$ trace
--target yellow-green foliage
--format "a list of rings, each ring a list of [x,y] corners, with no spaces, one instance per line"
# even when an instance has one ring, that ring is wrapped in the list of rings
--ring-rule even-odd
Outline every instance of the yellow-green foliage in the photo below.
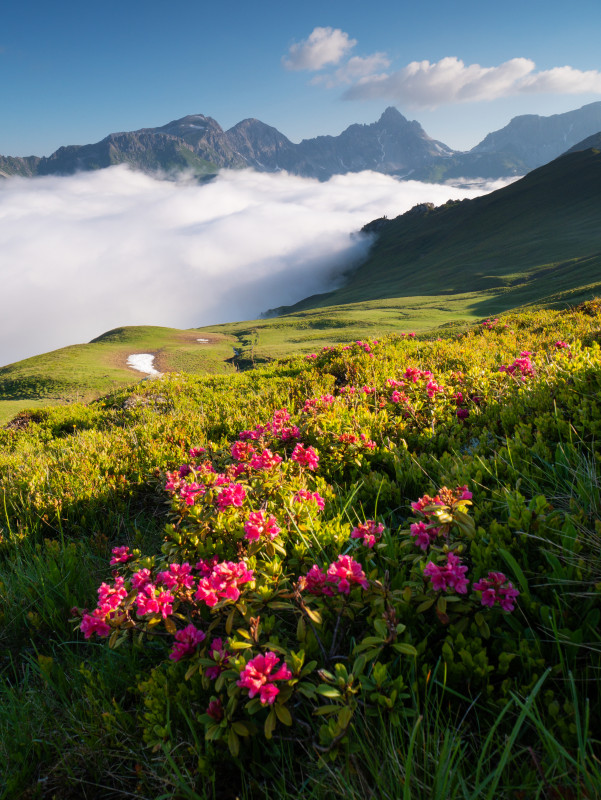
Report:
[[[450,710],[461,716],[475,702],[484,725],[516,698],[539,691],[539,723],[569,749],[582,733],[567,674],[585,682],[601,665],[601,490],[599,482],[601,369],[599,303],[591,303],[572,311],[510,314],[444,338],[398,336],[334,347],[233,376],[166,376],[117,392],[96,403],[26,412],[0,432],[0,543],[3,561],[1,634],[17,659],[25,657],[27,642],[64,641],[65,610],[77,592],[83,625],[96,601],[95,584],[111,579],[107,561],[112,547],[128,547],[134,559],[116,565],[127,587],[117,614],[102,617],[111,645],[139,657],[129,696],[138,738],[199,776],[211,774],[226,750],[258,774],[279,735],[311,744],[322,760],[352,753],[361,719],[384,720],[385,726],[411,727],[434,674]],[[223,598],[213,607],[185,593],[175,599],[173,613],[143,613],[137,605],[132,573],[146,567],[153,576],[170,565],[213,558],[243,563],[256,574],[237,598]],[[424,572],[430,562],[443,568],[451,552],[467,566],[470,584],[500,571],[519,593],[514,612],[482,606],[479,593],[437,589]],[[240,679],[251,659],[273,652],[290,671],[273,704],[250,698]],[[350,594],[307,593],[305,579],[314,564],[324,571],[344,553],[362,567],[367,585],[354,585]],[[409,525],[425,518],[409,505],[425,494],[444,498],[434,511],[440,531],[431,549],[417,547]],[[280,457],[272,468],[235,469],[246,462],[232,455],[231,446],[240,439]],[[248,539],[245,526],[251,512],[272,514],[281,531],[273,541]],[[174,635],[191,623],[206,634],[204,641],[173,664]],[[215,659],[208,642],[219,637],[232,655],[216,682],[205,673]],[[353,528],[370,520],[385,527],[374,548],[351,536]],[[320,493],[325,509],[298,510],[293,497],[300,490]],[[246,494],[239,505],[219,506],[221,486],[241,484]],[[294,458],[297,441],[320,455],[315,471]],[[272,422],[283,407],[289,414],[290,438],[279,435]],[[24,552],[32,556],[26,593],[18,581]],[[220,700],[223,718],[206,715],[208,703]],[[600,736],[596,715],[586,735]],[[597,703],[598,681],[586,689]],[[42,591],[34,589],[35,578],[48,583]],[[78,577],[73,562],[79,558],[84,569]]]

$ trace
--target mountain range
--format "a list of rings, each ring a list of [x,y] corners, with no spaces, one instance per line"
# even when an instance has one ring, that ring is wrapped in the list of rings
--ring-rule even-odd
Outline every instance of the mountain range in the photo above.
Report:
[[[49,157],[22,157],[0,156],[0,176],[66,175],[124,163],[143,171],[168,173],[188,170],[200,177],[212,176],[221,168],[250,168],[267,172],[287,171],[292,174],[326,180],[336,174],[371,170],[400,177],[428,181],[452,181],[461,178],[494,178],[522,175],[548,162],[584,139],[601,131],[601,102],[594,102],[576,110],[547,117],[524,115],[516,117],[505,127],[489,134],[469,152],[459,152],[430,137],[417,121],[409,121],[394,107],[387,108],[378,121],[370,124],[353,124],[337,136],[320,136],[294,143],[276,129],[256,119],[247,119],[224,131],[215,120],[202,114],[190,115],[161,127],[111,134],[96,144],[62,146]]]

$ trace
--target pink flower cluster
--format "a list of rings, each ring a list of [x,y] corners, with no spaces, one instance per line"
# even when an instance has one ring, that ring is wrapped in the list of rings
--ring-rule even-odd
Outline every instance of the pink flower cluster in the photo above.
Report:
[[[161,589],[151,583],[147,583],[138,593],[135,602],[138,615],[143,616],[150,614],[159,614],[164,620],[173,613],[173,608],[174,596],[169,592]]]
[[[305,489],[301,489],[293,496],[292,501],[295,503],[303,503],[308,502],[315,503],[317,506],[319,511],[322,511],[325,507],[325,502],[318,492],[313,493]]]
[[[209,607],[213,607],[219,602],[225,600],[236,602],[240,596],[240,587],[255,580],[253,571],[248,569],[244,560],[237,563],[231,562],[221,562],[214,565],[209,575],[200,579],[197,590],[194,596],[196,600],[204,601]]]
[[[420,521],[420,522],[410,524],[410,534],[415,537],[415,544],[425,552],[432,544],[440,533],[440,527]]]
[[[392,393],[390,397],[391,402],[396,403],[401,403],[408,404],[410,401],[407,395],[403,391],[399,391],[395,389]]]
[[[176,632],[174,637],[176,641],[168,657],[174,661],[178,661],[185,657],[193,654],[200,643],[206,638],[205,633],[201,630],[196,628],[192,623]]]
[[[500,606],[504,611],[514,611],[514,602],[521,592],[514,588],[511,582],[507,581],[506,577],[503,573],[490,571],[487,577],[473,583],[472,589],[482,592],[481,604],[492,608],[498,602]]]
[[[338,442],[345,444],[356,445],[371,450],[375,449],[376,443],[368,438],[363,432],[358,436],[354,434],[345,433],[339,435],[337,438]]]
[[[290,426],[286,427],[284,424],[290,420],[290,414],[286,408],[282,408],[273,413],[271,422],[264,425],[258,425],[254,429],[250,430],[241,431],[238,436],[240,441],[257,440],[263,439],[270,434],[278,439],[282,441],[286,441],[299,438],[300,432],[298,426]]]
[[[452,506],[461,501],[466,500],[471,500],[473,495],[468,489],[466,484],[451,490],[446,487],[442,487],[437,495],[433,498],[427,494],[410,504],[412,509],[418,513],[425,516],[430,515],[424,510],[431,506]]]
[[[485,320],[482,324],[483,329],[491,329],[495,327],[498,323],[500,319],[496,318],[493,320],[489,319]]]
[[[166,586],[168,590],[182,591],[193,588],[195,582],[191,573],[192,567],[186,562],[182,564],[173,563],[169,564],[168,569],[158,573],[156,582]],[[145,572],[149,572],[147,569]]]
[[[370,548],[373,548],[376,542],[380,540],[384,529],[384,525],[373,520],[368,520],[364,523],[360,523],[358,526],[354,527],[351,533],[351,538],[362,538],[364,545]]]
[[[231,454],[233,459],[240,462],[247,462],[256,453],[255,447],[248,441],[236,441],[231,448]]]
[[[340,594],[349,594],[352,587],[356,585],[364,589],[368,588],[369,584],[360,564],[348,555],[339,555],[337,561],[330,564],[326,573],[315,564],[307,574],[299,579],[299,587],[301,591],[306,591],[311,594],[333,596],[334,590]]]
[[[314,413],[318,411],[327,409],[329,407],[334,403],[335,399],[332,395],[324,395],[318,398],[310,398],[306,399],[301,413]]]
[[[207,656],[215,663],[205,668],[204,673],[209,679],[214,680],[228,667],[229,661],[232,653],[226,649],[221,638],[213,639],[209,648]]]
[[[275,682],[289,680],[293,674],[284,662],[276,669],[279,662],[278,656],[273,651],[268,651],[265,655],[261,654],[250,660],[240,674],[240,678],[237,682],[238,686],[248,689],[249,697],[253,699],[258,693],[260,701],[263,705],[272,705],[280,690],[275,686]]]
[[[112,557],[110,561],[110,565],[114,565],[120,563],[124,563],[128,561],[133,558],[133,554],[129,553],[129,547],[125,546],[120,547],[116,547],[112,549]]]
[[[275,468],[278,464],[282,462],[282,456],[275,454],[269,449],[265,448],[261,453],[257,453],[252,456],[250,463],[251,468],[257,470],[264,470],[266,471]]]
[[[404,373],[404,377],[416,384],[420,380],[430,379],[434,376],[431,371],[423,371],[418,368],[412,367],[408,367]]]
[[[221,490],[217,497],[216,503],[221,512],[230,507],[241,507],[246,497],[246,491],[242,485],[234,482],[232,482],[227,486]]]
[[[100,636],[108,636],[111,631],[110,621],[119,615],[119,608],[122,602],[127,597],[128,592],[124,585],[124,578],[116,576],[113,586],[103,582],[98,589],[98,604],[96,609],[90,614],[84,612],[80,628],[87,640],[95,632]]]
[[[466,565],[461,564],[460,559],[450,551],[447,556],[447,564],[441,567],[431,562],[427,564],[424,570],[424,575],[429,578],[435,591],[445,590],[449,589],[461,594],[467,593],[468,580],[464,577],[467,570]]]
[[[513,375],[519,375],[522,380],[535,374],[535,367],[529,356],[533,354],[527,350],[520,353],[520,357],[515,359],[511,365],[501,365],[498,371]]]
[[[319,460],[319,456],[316,450],[312,446],[305,447],[299,443],[295,447],[291,457],[293,461],[297,463],[301,466],[306,466],[309,470],[314,470],[317,468]]]
[[[431,379],[426,386],[426,391],[430,400],[438,393],[443,391],[443,387],[436,383],[436,381]]]
[[[277,523],[276,518],[272,515],[269,516],[262,511],[251,512],[247,521],[244,526],[245,538],[249,541],[258,541],[262,538],[266,538],[272,540],[276,538],[281,530]]]

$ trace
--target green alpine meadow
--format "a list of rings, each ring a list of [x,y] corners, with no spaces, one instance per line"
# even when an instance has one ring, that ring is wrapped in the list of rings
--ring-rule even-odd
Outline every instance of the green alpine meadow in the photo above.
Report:
[[[599,708],[601,681],[601,413],[601,302],[590,299],[577,304],[480,315],[471,307],[437,328],[437,317],[411,328],[398,319],[383,336],[366,306],[318,326],[310,316],[293,343],[285,317],[262,321],[270,336],[243,324],[212,329],[202,365],[193,333],[160,329],[119,329],[82,348],[56,352],[85,371],[102,363],[86,404],[69,394],[69,367],[43,382],[33,360],[25,399],[12,384],[19,406],[0,430],[0,798],[125,798],[186,800],[261,798],[456,800],[599,797],[601,736]],[[162,375],[125,386],[127,375],[113,348],[129,352],[133,334],[158,354]],[[24,382],[27,360],[13,367]]]

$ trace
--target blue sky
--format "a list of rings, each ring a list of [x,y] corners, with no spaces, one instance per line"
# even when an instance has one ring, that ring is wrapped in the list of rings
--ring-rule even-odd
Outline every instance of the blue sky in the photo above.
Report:
[[[101,5],[69,0],[13,0],[2,11],[0,30],[0,153],[4,155],[48,155],[61,145],[94,142],[115,131],[158,126],[187,114],[201,113],[216,119],[225,129],[250,115],[273,125],[294,141],[324,133],[336,134],[353,122],[374,122],[387,105],[395,105],[408,118],[418,120],[430,135],[458,149],[467,149],[520,113],[554,114],[601,99],[601,3],[597,0],[581,0],[575,4],[536,0],[418,2],[401,0],[322,0],[209,3],[186,0],[105,0]]]

